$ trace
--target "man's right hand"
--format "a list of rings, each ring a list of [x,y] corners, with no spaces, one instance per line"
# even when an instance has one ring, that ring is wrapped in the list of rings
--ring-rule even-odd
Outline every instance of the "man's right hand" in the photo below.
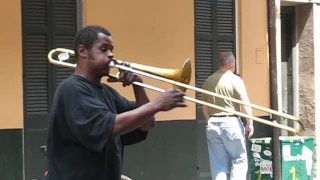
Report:
[[[253,136],[254,130],[253,124],[254,123],[250,122],[246,124],[245,130],[248,137],[249,138],[251,138]]]
[[[185,107],[188,105],[186,104],[185,103],[183,98],[185,95],[185,93],[180,90],[176,89],[170,89],[166,91],[159,94],[161,95],[154,101],[155,105],[159,108],[160,111],[168,111],[174,108],[179,107]]]

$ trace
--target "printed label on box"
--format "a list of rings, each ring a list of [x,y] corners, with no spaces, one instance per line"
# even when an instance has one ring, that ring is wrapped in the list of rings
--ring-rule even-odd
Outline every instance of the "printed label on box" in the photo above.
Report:
[[[256,152],[254,154],[253,152],[253,157],[256,158],[260,158],[260,154]]]
[[[288,156],[291,155],[291,149],[290,145],[283,145],[282,151],[282,155],[284,156]]]
[[[273,153],[269,150],[264,150],[264,154],[267,156],[271,156],[272,154]]]
[[[252,143],[251,151],[255,152],[259,152],[260,154],[261,150],[261,145],[253,144]]]
[[[260,163],[260,173],[263,174],[272,174],[272,161],[268,160],[262,160]]]

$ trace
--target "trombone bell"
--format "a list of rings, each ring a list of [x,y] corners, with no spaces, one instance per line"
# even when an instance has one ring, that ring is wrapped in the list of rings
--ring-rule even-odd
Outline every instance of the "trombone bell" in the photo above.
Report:
[[[181,82],[185,84],[189,84],[191,79],[192,71],[191,67],[191,63],[190,59],[187,59],[183,65],[183,67],[179,70],[177,71],[179,72],[177,77],[175,80],[179,82]],[[186,90],[186,88],[180,86],[174,85],[175,88],[180,88],[184,93]]]
[[[123,64],[123,63],[128,64],[131,68],[148,73],[159,76],[176,81],[182,83],[187,84],[187,86],[190,82],[192,73],[191,64],[191,62],[189,58],[188,58],[180,69],[169,69],[161,68],[150,66],[140,64],[123,62],[119,60],[117,60],[118,63]],[[181,90],[181,91],[186,92],[186,90],[187,88],[176,85],[173,85],[173,88],[174,87]]]

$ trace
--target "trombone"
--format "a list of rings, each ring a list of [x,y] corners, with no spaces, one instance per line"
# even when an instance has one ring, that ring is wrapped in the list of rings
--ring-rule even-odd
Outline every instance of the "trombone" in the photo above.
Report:
[[[121,60],[117,60],[117,64],[111,61],[109,65],[112,68],[116,68],[134,73],[151,78],[161,81],[169,83],[176,87],[185,92],[187,88],[199,92],[210,95],[237,103],[257,109],[289,119],[293,120],[298,122],[301,128],[303,128],[302,122],[294,116],[263,107],[253,104],[244,102],[237,99],[232,98],[228,97],[209,91],[189,85],[191,77],[191,63],[188,58],[180,69],[167,69],[154,67],[135,63],[131,63]],[[297,129],[280,124],[260,118],[225,108],[193,98],[184,95],[184,99],[192,102],[200,104],[239,116],[249,119],[278,128],[292,132],[295,134],[299,134],[299,129]],[[61,48],[57,48],[51,50],[48,54],[48,59],[50,63],[55,65],[72,68],[76,68],[76,64],[64,62],[70,59],[70,55],[74,55],[74,51],[69,49]],[[153,90],[159,92],[163,92],[164,90],[160,88],[146,84],[138,82],[133,82],[133,84]],[[119,73],[116,75],[108,75],[111,77],[118,78]],[[55,55],[58,54],[58,60],[54,59],[52,55]]]

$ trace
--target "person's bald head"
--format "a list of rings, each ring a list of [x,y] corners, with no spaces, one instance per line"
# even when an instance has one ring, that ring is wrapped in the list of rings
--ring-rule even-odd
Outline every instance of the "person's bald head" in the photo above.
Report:
[[[218,64],[220,69],[227,69],[233,72],[235,71],[235,57],[233,53],[234,52],[229,51],[226,51],[219,53],[218,60]]]

